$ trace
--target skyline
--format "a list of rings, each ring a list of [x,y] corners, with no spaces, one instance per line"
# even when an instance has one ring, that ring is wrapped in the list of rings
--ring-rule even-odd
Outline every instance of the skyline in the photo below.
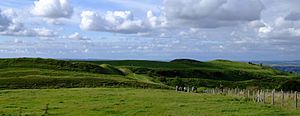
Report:
[[[182,0],[156,0],[148,1],[126,0],[95,0],[91,1],[77,0],[24,0],[20,1],[10,0],[2,0],[0,4],[0,58],[21,57],[29,57],[81,59],[113,59],[111,60],[123,59],[169,60],[179,58],[189,58],[203,60],[223,59],[245,61],[265,60],[269,61],[276,60],[299,60],[300,52],[300,8],[297,6],[300,2],[296,0],[190,0],[180,1]]]

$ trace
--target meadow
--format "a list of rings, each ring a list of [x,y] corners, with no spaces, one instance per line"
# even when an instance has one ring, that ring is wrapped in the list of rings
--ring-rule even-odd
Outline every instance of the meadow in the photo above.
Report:
[[[102,115],[146,115],[179,116],[220,115],[299,115],[300,111],[292,108],[287,109],[274,106],[256,103],[250,101],[246,101],[244,98],[220,95],[215,95],[200,93],[195,93],[177,92],[173,90],[149,89],[116,88],[73,88],[71,89],[29,89],[7,90],[0,90],[0,114],[4,116],[19,115],[19,114],[32,116],[47,115],[64,115],[68,116],[81,115],[97,116]],[[45,108],[46,104],[49,104],[47,114],[45,114]]]

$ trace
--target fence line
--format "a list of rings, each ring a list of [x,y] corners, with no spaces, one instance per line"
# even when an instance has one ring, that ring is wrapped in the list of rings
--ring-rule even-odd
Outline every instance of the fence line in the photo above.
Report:
[[[296,90],[295,92],[291,91],[275,91],[275,89],[274,88],[271,92],[268,90],[261,90],[263,89],[257,90],[248,90],[235,88],[235,89],[230,88],[224,89],[218,89],[212,88],[214,89],[208,89],[203,91],[204,93],[211,94],[221,94],[231,96],[239,97],[243,97],[247,99],[249,101],[251,101],[259,103],[275,105],[279,105],[282,107],[286,107],[290,108],[293,107],[297,109],[298,107],[298,93]]]
[[[209,89],[203,90],[204,93],[211,94],[220,94],[230,96],[241,97],[246,98],[247,101],[251,101],[264,104],[270,104],[274,106],[278,106],[280,105],[283,109],[284,107],[289,108],[293,108],[297,109],[298,107],[298,92],[296,91],[286,91],[280,90],[282,91],[277,91],[274,89],[271,91],[267,90],[269,89],[263,90],[262,89],[256,90],[245,89],[233,88],[227,88],[223,89],[211,88],[213,89]],[[176,91],[195,92],[194,86],[192,89],[191,91],[189,87],[184,87],[184,88],[177,86],[176,87]]]

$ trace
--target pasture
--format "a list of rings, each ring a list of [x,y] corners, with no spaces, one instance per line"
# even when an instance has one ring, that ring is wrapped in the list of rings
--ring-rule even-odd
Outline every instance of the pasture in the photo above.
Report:
[[[0,115],[6,116],[9,115],[19,115],[20,113],[23,115],[67,115],[71,116],[78,115],[87,115],[91,116],[106,115],[155,115],[174,116],[178,115],[182,116],[205,115],[300,115],[300,110],[292,109],[287,109],[274,106],[261,104],[247,101],[243,98],[220,95],[213,95],[209,94],[177,92],[174,90],[148,89],[115,88],[75,88],[71,89],[28,89],[6,90],[0,90]],[[45,110],[46,104],[49,104],[47,110],[47,114],[45,114]]]

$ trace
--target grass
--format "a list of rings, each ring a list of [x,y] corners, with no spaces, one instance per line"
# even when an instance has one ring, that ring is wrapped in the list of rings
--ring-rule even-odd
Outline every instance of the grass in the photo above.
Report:
[[[243,99],[220,95],[215,95],[192,93],[177,92],[170,90],[148,89],[113,88],[79,88],[75,89],[36,89],[4,90],[0,91],[0,114],[5,115],[18,115],[20,110],[18,109],[22,108],[22,115],[42,115],[46,104],[49,104],[49,115],[66,115],[70,116],[75,115],[88,115],[90,116],[107,115],[165,115],[163,116],[176,115],[196,116],[201,115],[299,115],[300,111],[293,109],[281,109],[280,107],[276,107],[244,101]]]

